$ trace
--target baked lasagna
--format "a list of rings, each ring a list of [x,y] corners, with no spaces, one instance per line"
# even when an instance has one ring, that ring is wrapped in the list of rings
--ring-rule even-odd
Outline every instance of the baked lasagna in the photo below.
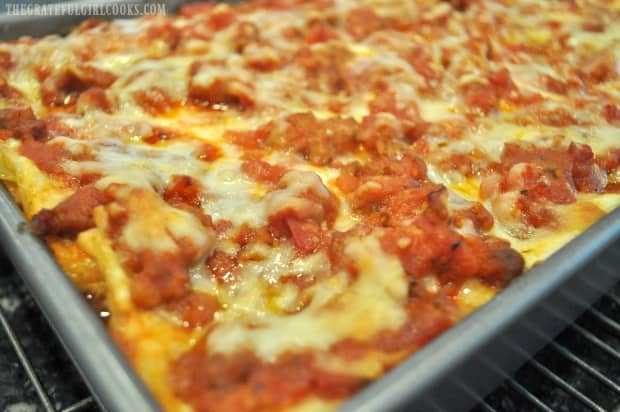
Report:
[[[104,314],[108,331],[166,411],[301,411],[333,409],[468,314],[620,204],[620,1],[437,0],[253,0],[235,5],[208,3],[183,6],[177,17],[151,16],[132,20],[86,21],[67,35],[0,43],[0,176],[30,222],[32,231],[45,239],[58,262],[79,289]]]

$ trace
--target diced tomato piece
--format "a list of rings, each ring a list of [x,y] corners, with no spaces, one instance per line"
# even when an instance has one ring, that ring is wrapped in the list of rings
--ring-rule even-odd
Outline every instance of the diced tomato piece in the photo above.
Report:
[[[229,283],[235,280],[235,271],[237,268],[238,263],[235,257],[219,250],[215,250],[211,256],[207,259],[206,264],[209,269],[215,276],[219,283]]]
[[[140,270],[131,277],[130,286],[131,296],[135,305],[141,308],[148,309],[154,308],[160,304],[178,300],[184,297],[188,290],[189,275],[187,270],[187,266],[180,257],[171,253],[158,253],[151,251],[140,252],[137,257]]]
[[[187,175],[173,175],[170,183],[165,190],[163,196],[166,201],[171,204],[183,203],[191,206],[200,207],[201,203],[201,195],[202,189],[199,181]]]
[[[272,164],[259,160],[250,160],[244,162],[241,168],[243,172],[258,182],[275,184],[279,182],[283,175],[286,173],[287,169],[281,166]]]
[[[294,218],[287,219],[287,224],[290,231],[294,245],[301,254],[315,253],[321,244],[321,229],[315,222],[304,222]]]
[[[175,311],[184,322],[184,327],[193,328],[208,325],[213,319],[215,312],[221,308],[221,306],[218,300],[215,296],[209,294],[198,292],[192,292],[182,299],[181,300],[170,305],[172,310]]]

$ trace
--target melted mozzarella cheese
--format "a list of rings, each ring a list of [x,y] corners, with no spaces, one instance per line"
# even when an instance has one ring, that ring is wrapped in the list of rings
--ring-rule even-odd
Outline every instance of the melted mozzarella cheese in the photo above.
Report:
[[[459,303],[459,307],[463,313],[465,315],[480,307],[494,297],[497,290],[486,285],[476,279],[468,279],[461,287],[458,292],[457,299]]]
[[[407,293],[407,282],[401,265],[397,258],[383,253],[375,236],[350,240],[344,252],[358,263],[361,271],[356,279],[351,279],[345,273],[340,272],[320,281],[303,292],[313,300],[297,313],[276,314],[268,308],[269,296],[268,283],[256,276],[256,269],[243,273],[243,281],[234,295],[229,297],[227,310],[222,313],[208,339],[209,351],[230,353],[243,348],[250,348],[265,360],[274,360],[283,352],[308,348],[324,350],[344,338],[369,339],[382,330],[396,329],[402,325],[406,316],[402,305]]]
[[[139,92],[147,91],[153,87],[157,87],[170,98],[180,102],[187,97],[190,67],[195,58],[191,57],[174,57],[161,60],[150,59],[131,64],[123,69],[121,76],[111,87],[109,91],[117,96],[119,107],[126,115],[130,114],[139,115],[141,108],[136,102],[135,95]]]
[[[63,168],[72,174],[78,175],[92,173],[100,173],[105,177],[97,182],[98,188],[103,188],[112,183],[119,183],[148,188],[153,187],[160,191],[169,183],[173,175],[201,176],[208,167],[205,163],[193,158],[191,154],[199,147],[199,143],[182,141],[173,142],[160,146],[154,146],[132,142],[130,137],[126,139],[110,138],[97,139],[86,142],[69,139],[55,139],[63,142],[64,146],[68,148],[83,146],[93,150],[97,155],[96,160],[76,161],[65,161]]]
[[[125,201],[124,205],[129,216],[120,238],[120,241],[127,245],[132,251],[179,251],[178,240],[190,240],[193,245],[200,250],[205,249],[205,253],[210,250],[214,243],[215,235],[212,229],[204,227],[200,222],[197,217],[190,213],[171,206],[165,202],[154,192],[144,189],[123,190],[119,188],[116,195]]]
[[[267,214],[264,204],[261,200],[262,191],[260,186],[253,181],[241,171],[241,162],[233,159],[222,159],[213,163],[208,173],[204,174],[201,179],[205,192],[205,200],[202,204],[205,211],[215,220],[226,219],[237,225],[246,224],[257,227],[265,225]]]
[[[455,111],[457,110],[453,102],[441,100],[434,100],[420,99],[419,102],[420,115],[424,121],[432,122],[450,119],[461,118],[461,116]]]

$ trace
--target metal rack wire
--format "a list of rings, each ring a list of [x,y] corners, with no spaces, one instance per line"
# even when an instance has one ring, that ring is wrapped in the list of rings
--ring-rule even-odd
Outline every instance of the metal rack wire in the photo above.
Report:
[[[3,333],[9,341],[18,359],[21,366],[25,372],[35,391],[41,406],[47,412],[77,412],[91,410],[95,407],[93,397],[89,396],[65,407],[57,408],[55,407],[40,380],[31,362],[25,352],[14,330],[8,320],[2,308],[0,308],[0,326]]]
[[[546,412],[561,410],[573,411],[620,412],[620,284],[604,296],[552,342],[543,349],[513,376],[504,375],[505,381],[496,391],[480,401],[472,412],[527,411],[536,410]],[[86,396],[67,405],[55,404],[43,385],[35,367],[26,352],[4,310],[0,306],[0,338],[8,340],[39,401],[41,409],[47,412],[74,412],[99,410],[92,396]],[[584,379],[591,383],[583,385]],[[542,382],[546,382],[542,390]]]
[[[557,410],[575,411],[620,412],[620,283],[582,315],[553,341],[538,353],[513,376],[507,377],[504,383],[494,392],[481,401],[472,412],[513,410],[553,412]]]
[[[0,339],[4,352],[3,362],[8,362],[15,374],[4,375],[6,384],[7,376],[16,382],[8,382],[17,388],[21,387],[25,399],[17,399],[7,393],[0,393],[0,410],[15,410],[14,405],[11,409],[11,401],[21,401],[25,405],[36,404],[36,411],[55,412],[68,412],[101,411],[96,403],[56,339],[47,323],[16,273],[0,251]],[[6,372],[7,364],[3,363],[0,368]],[[62,369],[52,371],[49,369]],[[26,407],[27,411],[33,409]]]

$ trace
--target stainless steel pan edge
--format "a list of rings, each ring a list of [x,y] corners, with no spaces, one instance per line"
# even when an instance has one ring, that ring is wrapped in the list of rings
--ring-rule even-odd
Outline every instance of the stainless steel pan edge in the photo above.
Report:
[[[111,339],[105,328],[81,295],[76,290],[51,255],[48,248],[42,240],[31,234],[21,212],[4,186],[0,184],[0,242],[3,248],[23,279],[74,363],[87,383],[98,403],[107,411],[157,411],[159,408]]]
[[[599,297],[620,280],[620,208],[617,208],[549,258],[542,264],[530,270],[481,308],[448,330],[379,380],[370,385],[343,406],[341,412],[398,410],[417,411],[466,411],[505,379],[534,353],[553,338]]]

